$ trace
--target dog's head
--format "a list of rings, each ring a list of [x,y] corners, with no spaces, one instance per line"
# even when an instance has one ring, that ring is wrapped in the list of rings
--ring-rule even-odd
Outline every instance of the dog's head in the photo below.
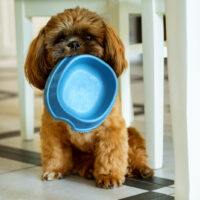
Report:
[[[120,39],[114,31],[107,22],[95,13],[87,10],[88,9],[81,9],[78,7],[74,9],[68,9],[64,11],[64,12],[52,17],[51,18],[45,27],[43,27],[36,38],[32,42],[29,49],[25,64],[25,74],[31,84],[40,89],[43,89],[49,74],[56,63],[65,57],[74,55],[83,54],[90,54],[96,56],[100,58],[109,64],[114,70],[118,78],[125,68],[126,68],[127,64],[125,57],[124,47]]]

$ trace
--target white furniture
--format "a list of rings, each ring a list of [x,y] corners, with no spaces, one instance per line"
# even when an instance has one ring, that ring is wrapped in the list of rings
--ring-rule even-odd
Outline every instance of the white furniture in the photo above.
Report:
[[[14,20],[14,14],[13,10],[14,8],[14,4],[13,0],[0,0],[0,40],[0,56],[2,61],[2,57],[6,60],[8,60],[8,59],[5,58],[9,56],[9,61],[11,56],[15,57],[15,41]]]
[[[145,101],[145,132],[147,144],[147,151],[149,155],[149,165],[155,169],[161,168],[163,164],[163,110],[164,106],[163,101],[164,93],[164,36],[163,26],[164,4],[163,0],[141,0],[142,22],[142,27],[143,49],[143,63],[144,79]]]
[[[168,49],[169,82],[170,86],[171,106],[172,117],[173,133],[175,156],[175,199],[180,200],[200,200],[199,182],[200,176],[198,172],[200,168],[200,158],[199,154],[200,150],[200,143],[199,145],[200,137],[200,91],[200,61],[199,57],[200,47],[200,25],[197,20],[200,19],[200,2],[195,0],[166,0],[166,17],[167,27]]]
[[[200,19],[200,2],[195,0],[165,0],[166,9],[167,35],[168,59],[169,81],[170,99],[174,145],[175,157],[175,200],[200,200],[199,183],[200,176],[198,172],[200,168],[200,156],[199,158],[200,147],[199,143],[200,139],[199,112],[200,114],[200,94],[199,90],[200,84],[200,61],[199,57],[200,47],[200,26],[197,22],[197,19]],[[161,65],[161,60],[162,50],[160,44],[163,38],[161,27],[163,26],[160,18],[164,11],[164,1],[158,0],[142,0],[143,33],[144,57],[144,72],[145,90],[150,90],[145,92],[147,99],[145,103],[147,113],[146,118],[146,128],[153,129],[152,127],[156,127],[155,138],[155,148],[151,143],[149,152],[161,150],[158,143],[161,139],[157,130],[162,130],[156,122],[160,122],[162,117],[160,111],[161,107],[161,99],[157,102],[158,98],[156,94],[160,95],[161,87],[163,87],[163,83],[160,76],[163,75],[162,69],[157,68]],[[157,161],[156,165],[160,163],[160,155],[158,153],[153,161]],[[147,136],[147,144],[149,143],[148,138],[152,133]],[[155,113],[151,110],[151,105],[154,109]],[[152,106],[160,107],[158,110]],[[152,40],[144,40],[149,37]],[[146,85],[147,81],[151,86]],[[154,86],[150,83],[154,82]],[[152,91],[154,95],[151,95]],[[153,141],[149,138],[152,143]],[[148,28],[148,23],[150,24]],[[150,100],[151,102],[146,102]]]
[[[169,84],[173,134],[175,157],[175,200],[200,200],[199,183],[200,176],[198,172],[200,168],[200,156],[199,158],[200,147],[199,143],[200,139],[199,112],[200,114],[200,94],[199,90],[200,82],[200,61],[199,57],[200,47],[200,26],[197,22],[197,19],[200,19],[200,2],[195,0],[165,0],[166,10],[167,34],[168,58]],[[161,66],[161,60],[162,50],[160,44],[163,36],[161,28],[163,25],[160,17],[164,12],[164,1],[160,0],[142,0],[143,33],[144,57],[144,74],[146,101],[146,127],[151,133],[147,135],[147,143],[149,152],[154,152],[154,160],[156,165],[160,163],[161,154],[155,154],[162,146],[158,144],[161,139],[157,130],[162,130],[156,122],[161,122],[162,117],[160,112],[161,106],[161,99],[155,95],[160,95],[161,90],[160,86],[163,87],[163,83],[160,76],[163,75],[162,69],[158,68],[160,62]],[[153,127],[156,127],[154,134],[155,141],[150,139],[152,133]],[[160,107],[157,111],[154,106]],[[149,141],[154,142],[154,147]],[[147,40],[148,36],[151,40]],[[149,83],[151,86],[145,85]],[[155,85],[150,84],[153,82]],[[152,111],[151,106],[154,108]],[[151,95],[152,91],[154,95]]]

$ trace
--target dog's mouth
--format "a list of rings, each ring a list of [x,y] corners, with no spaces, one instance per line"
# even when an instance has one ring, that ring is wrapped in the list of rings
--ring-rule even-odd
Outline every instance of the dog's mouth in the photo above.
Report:
[[[71,52],[68,56],[67,54],[66,57],[80,55],[87,54],[89,53],[78,52],[80,51],[73,51],[75,52]]]
[[[102,59],[100,55],[98,53],[94,52],[84,52],[77,50],[79,51],[73,51],[67,54],[66,55],[61,57],[55,62],[56,64],[66,57],[74,56],[79,55],[87,54],[88,55],[92,55],[97,57],[101,59]]]
[[[58,61],[59,62],[66,57],[74,56],[78,55],[89,54],[89,53],[84,53],[76,51],[72,52],[71,52],[59,58],[55,61],[55,65],[53,66],[57,65]],[[90,55],[91,55],[92,54],[90,54]]]

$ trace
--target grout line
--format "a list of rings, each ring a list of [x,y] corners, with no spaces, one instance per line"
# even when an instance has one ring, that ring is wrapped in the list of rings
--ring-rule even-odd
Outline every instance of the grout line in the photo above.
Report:
[[[135,111],[134,114],[136,116],[145,114],[144,113],[144,111]]]
[[[17,79],[17,77],[15,76],[11,76],[7,77],[3,76],[0,76],[0,80],[1,82],[6,81],[12,81]]]
[[[2,90],[0,90],[0,94],[11,95],[17,95],[17,92],[8,91]]]
[[[167,199],[171,198],[169,199],[173,199],[173,197],[169,195],[164,194],[150,191],[146,192],[140,194],[127,197],[120,199],[121,200],[140,200],[138,199],[143,200],[148,200],[146,199],[150,200]]]
[[[12,137],[20,136],[20,130],[15,130],[17,131],[12,131],[8,132],[0,133],[0,140],[3,139],[7,138]],[[40,128],[41,127],[35,127],[34,129],[34,133],[35,133],[39,132]]]
[[[18,161],[35,165],[41,166],[41,157],[40,153],[26,150],[17,148],[10,147],[2,145],[0,145],[0,157],[1,157],[9,159]]]
[[[168,187],[173,184],[171,183],[169,185],[167,184],[162,184],[157,182],[157,184],[154,179],[158,179],[168,181],[169,182],[173,182],[173,180],[159,177],[155,176],[153,178],[149,179],[133,179],[136,181],[146,183],[150,183],[160,185],[167,187]],[[127,176],[127,180],[131,180],[133,178],[128,178]]]
[[[137,108],[144,108],[144,103],[133,103],[133,106]]]
[[[0,176],[3,175],[11,173],[18,171],[20,171],[32,168],[39,167],[36,165],[32,165],[32,166],[20,168],[20,169],[11,170],[6,172],[0,173]]]

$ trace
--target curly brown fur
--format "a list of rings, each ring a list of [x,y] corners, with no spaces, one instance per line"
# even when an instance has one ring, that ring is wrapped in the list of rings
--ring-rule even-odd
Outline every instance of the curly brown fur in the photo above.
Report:
[[[91,132],[83,133],[72,131],[69,125],[64,122],[54,120],[47,111],[45,107],[42,118],[42,124],[40,133],[41,137],[43,180],[52,180],[61,178],[71,172],[78,174],[87,178],[95,178],[98,187],[109,188],[122,185],[126,174],[133,176],[152,177],[153,171],[147,166],[146,157],[145,141],[135,129],[131,128],[127,130],[126,125],[121,113],[119,98],[118,97],[110,114],[104,122],[97,128]],[[125,57],[124,47],[120,39],[107,22],[95,13],[86,9],[82,9],[78,8],[65,10],[64,12],[52,17],[46,25],[32,42],[29,49],[25,65],[25,74],[31,84],[40,89],[44,88],[48,76],[51,71],[58,61],[68,56],[80,54],[90,54],[99,57],[110,65],[113,69],[118,77],[119,77],[127,65]],[[79,43],[77,48],[72,47],[74,42]]]

